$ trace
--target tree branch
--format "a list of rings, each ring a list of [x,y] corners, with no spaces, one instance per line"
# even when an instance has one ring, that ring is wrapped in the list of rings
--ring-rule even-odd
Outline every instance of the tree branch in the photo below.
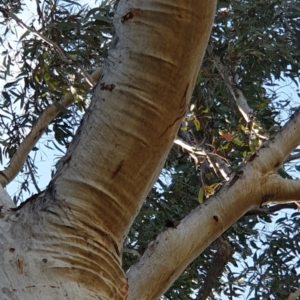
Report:
[[[205,158],[208,160],[215,172],[219,171],[225,180],[228,180],[229,178],[230,171],[228,167],[224,161],[224,159],[222,159],[217,155],[213,153],[207,152],[204,150],[198,150],[197,148],[190,145],[185,141],[178,137],[174,140],[174,144],[176,144],[180,146],[184,149],[188,151],[188,152],[194,160],[196,165],[199,164],[199,160],[197,156],[200,156]]]
[[[212,45],[209,44],[207,48],[209,55],[213,60],[220,74],[224,80],[227,87],[229,91],[236,103],[238,109],[247,123],[252,123],[254,119],[254,114],[252,109],[248,105],[246,98],[241,90],[237,85],[238,81],[238,74],[235,75],[234,79],[232,75],[229,75],[226,69],[219,56],[214,53]],[[261,135],[256,129],[252,128],[252,132],[258,137],[263,140],[267,140],[268,137]]]
[[[229,242],[228,241],[224,236],[220,236],[216,241],[217,247],[218,249],[212,261],[211,266],[208,271],[203,284],[198,293],[197,300],[206,300],[209,296],[214,286],[215,282],[219,276],[221,276],[224,268],[231,258],[233,254],[233,249]]]
[[[298,159],[300,159],[300,153],[292,155],[289,155],[285,161],[285,163]]]
[[[140,295],[145,290],[149,291],[148,299],[153,299],[163,293],[186,267],[192,261],[218,237],[249,210],[262,204],[268,202],[268,198],[272,194],[271,200],[283,199],[282,190],[274,188],[276,171],[282,164],[286,158],[300,143],[300,110],[299,108],[281,130],[276,133],[273,137],[266,141],[242,169],[215,195],[194,210],[182,220],[176,228],[170,228],[159,235],[151,242],[138,263],[132,266],[127,273],[129,287],[128,300],[137,299],[136,295]],[[285,184],[295,191],[299,184],[289,183]],[[296,199],[294,194],[290,193],[289,197]],[[276,196],[276,192],[281,193]]]
[[[258,151],[254,154],[252,159],[250,159],[250,164],[258,164],[257,167],[259,171],[265,174],[275,173],[282,165],[286,160],[289,155],[300,143],[300,127],[298,128],[296,127],[300,125],[300,108],[298,108],[285,125],[272,137],[267,141],[264,142]]]
[[[56,103],[47,107],[40,116],[31,130],[24,140],[22,142],[16,152],[12,158],[8,167],[4,170],[0,172],[0,184],[4,187],[15,178],[21,169],[23,165],[26,160],[29,153],[46,129],[48,125],[57,115],[61,110]],[[71,91],[64,96],[64,98],[57,103],[63,107],[67,107],[73,103],[74,99],[74,95]],[[100,79],[101,69],[99,66],[90,77],[96,82]],[[88,90],[90,86],[85,86],[85,89]]]
[[[300,295],[300,288],[299,288],[294,292],[290,293],[290,294],[287,299],[288,300],[296,300]]]
[[[177,137],[174,141],[174,143],[180,146],[186,150],[190,153],[198,155],[205,157],[207,156],[206,152],[201,150],[198,150],[197,148],[190,145],[182,139]]]
[[[285,209],[295,209],[295,210],[299,209],[299,204],[295,202],[291,203],[289,203],[279,204],[267,207],[260,207],[254,208],[248,211],[245,215],[267,215],[272,214],[278,211]]]
[[[247,101],[242,92],[237,86],[236,82],[232,76],[228,74],[228,72],[225,67],[221,61],[220,57],[215,54],[213,50],[213,48],[211,44],[209,44],[207,48],[208,53],[209,55],[215,63],[217,69],[224,80],[227,87],[233,98],[236,102],[238,108],[243,117],[247,123],[251,122],[252,121],[251,116],[253,115],[253,111],[248,105]]]

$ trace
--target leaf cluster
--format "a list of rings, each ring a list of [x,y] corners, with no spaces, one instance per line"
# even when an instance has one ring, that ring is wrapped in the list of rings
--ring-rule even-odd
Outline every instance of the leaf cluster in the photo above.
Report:
[[[7,0],[0,12],[0,23],[4,31],[0,42],[2,63],[0,69],[0,78],[5,82],[0,97],[0,128],[1,140],[0,163],[12,158],[20,144],[45,109],[52,104],[56,105],[61,112],[58,117],[54,119],[46,131],[47,137],[39,141],[30,155],[30,159],[35,160],[35,152],[44,147],[64,152],[79,125],[82,115],[88,106],[91,95],[91,91],[86,95],[86,84],[82,69],[91,74],[95,66],[100,66],[105,57],[112,32],[112,4],[103,1],[98,7],[91,8],[86,5],[82,6],[76,1],[36,1],[36,11],[27,25],[32,29],[22,31],[22,14],[31,12],[27,5]],[[59,101],[71,91],[75,98],[74,104],[67,110],[59,105]],[[17,202],[22,199],[23,186],[27,186],[31,180],[26,166],[23,180],[26,184],[22,185]],[[8,16],[6,12],[14,13],[20,22]],[[34,33],[39,34],[53,43],[52,46]]]

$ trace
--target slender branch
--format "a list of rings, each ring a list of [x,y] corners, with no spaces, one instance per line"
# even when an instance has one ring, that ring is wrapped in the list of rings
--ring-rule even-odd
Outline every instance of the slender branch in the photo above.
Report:
[[[229,180],[231,171],[230,170],[224,159],[223,159],[217,155],[214,155],[214,153],[208,153],[207,156],[208,160],[213,167],[215,171],[219,171],[220,173],[227,182]]]
[[[252,109],[248,105],[246,98],[241,90],[237,85],[238,79],[238,74],[235,74],[235,77],[229,74],[221,60],[219,56],[214,53],[212,45],[209,44],[207,48],[209,55],[213,60],[220,74],[223,78],[228,89],[231,94],[237,105],[238,109],[247,123],[253,123],[254,118],[254,114]],[[257,129],[252,128],[252,132],[259,138],[267,141],[268,137],[261,135]]]
[[[246,121],[248,123],[252,121],[251,116],[253,115],[253,111],[248,105],[247,101],[242,92],[238,87],[237,89],[237,84],[232,76],[228,74],[228,72],[225,67],[221,61],[220,57],[218,56],[214,53],[212,45],[209,44],[207,48],[209,55],[213,60],[220,74],[223,78],[228,89],[231,94],[236,102],[237,106],[243,117]]]
[[[65,54],[61,47],[57,44],[31,27],[27,25],[13,13],[5,9],[0,7],[0,11],[5,15],[16,21],[20,26],[26,29],[34,35],[39,38],[46,43],[56,50],[61,60],[69,64],[72,64],[77,61],[75,61]],[[92,87],[96,84],[95,83],[92,77],[87,73],[83,67],[78,64],[76,64],[80,71],[82,75],[91,87]]]
[[[185,141],[177,137],[174,141],[174,143],[180,146],[184,149],[188,151],[191,156],[194,160],[196,165],[200,162],[196,156],[196,155],[201,156],[207,158],[209,162],[212,166],[215,172],[219,171],[226,181],[227,179],[228,181],[229,177],[230,171],[223,159],[213,153],[210,153],[203,150],[198,150],[197,148],[190,145]]]
[[[299,288],[294,292],[290,293],[290,294],[287,299],[288,300],[296,300],[300,295],[300,288]]]
[[[206,157],[205,156],[207,155],[205,151],[197,150],[198,149],[190,145],[182,139],[177,137],[174,141],[174,143],[180,146],[189,152],[193,154],[196,154],[202,156]]]
[[[254,208],[248,211],[245,215],[267,215],[272,214],[278,211],[285,209],[299,209],[299,205],[298,202],[292,202],[294,203],[289,203],[279,204],[267,207],[260,207]]]
[[[23,165],[26,160],[29,153],[46,129],[48,125],[61,111],[59,105],[63,107],[67,107],[73,103],[74,99],[74,95],[71,91],[65,95],[63,99],[57,103],[51,105],[46,108],[40,116],[35,124],[29,133],[26,137],[22,142],[16,152],[12,158],[8,167],[4,170],[0,172],[0,184],[4,187],[15,178],[21,169]],[[90,77],[96,82],[100,79],[101,69],[99,66]],[[89,90],[89,86],[85,85],[85,90]],[[72,91],[76,89],[71,89]]]
[[[285,161],[285,163],[298,159],[300,159],[300,153],[292,155],[289,155]]]
[[[216,281],[219,276],[221,276],[224,268],[231,258],[233,254],[233,249],[229,242],[228,241],[224,236],[220,236],[216,241],[217,245],[217,251],[212,261],[211,266],[208,271],[204,282],[198,293],[197,300],[206,300],[209,295],[210,295]]]

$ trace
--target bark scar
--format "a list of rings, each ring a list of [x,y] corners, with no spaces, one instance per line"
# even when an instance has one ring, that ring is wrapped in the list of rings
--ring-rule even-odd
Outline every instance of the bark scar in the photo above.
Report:
[[[217,223],[219,220],[218,216],[215,216],[214,214],[213,218]]]
[[[235,184],[238,179],[240,179],[241,175],[242,177],[243,171],[244,170],[240,170],[238,171],[237,171],[233,178],[231,180],[228,185],[228,189]]]
[[[128,12],[128,13],[124,15],[121,19],[121,23],[125,23],[124,22],[133,18],[133,13],[132,12]]]
[[[113,84],[109,84],[101,83],[100,86],[100,90],[106,90],[112,92],[115,87],[115,85]]]
[[[21,256],[17,255],[17,259],[16,264],[17,262],[17,267],[19,274],[22,274],[23,272],[23,258]]]
[[[185,109],[185,105],[187,98],[187,93],[189,85],[189,83],[188,83],[184,92],[184,94],[181,100],[179,107],[182,111],[182,112],[170,125],[169,124],[165,130],[159,137],[160,138],[164,135],[165,135],[169,128],[173,127],[177,122],[177,121],[182,119],[185,115],[186,111]]]
[[[124,160],[121,160],[120,162],[114,171],[111,176],[111,179],[114,179],[118,173],[119,173],[123,166],[124,162]]]

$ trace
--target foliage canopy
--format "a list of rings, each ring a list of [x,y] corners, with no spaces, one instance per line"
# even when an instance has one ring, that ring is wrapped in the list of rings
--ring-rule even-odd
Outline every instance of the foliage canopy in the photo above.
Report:
[[[189,109],[158,181],[148,196],[130,231],[124,251],[124,270],[136,262],[151,240],[166,227],[176,227],[176,223],[195,207],[217,192],[233,172],[237,172],[242,165],[250,159],[264,139],[275,133],[296,108],[297,104],[287,95],[279,91],[288,81],[298,87],[300,63],[300,10],[298,0],[228,0],[219,2],[214,26],[206,56],[200,71]],[[27,23],[22,19],[31,2],[3,1],[0,6],[1,42],[1,59],[0,76],[4,82],[0,102],[0,161],[11,160],[22,142],[47,107],[54,104],[59,113],[44,130],[46,138],[36,144],[31,150],[22,169],[22,183],[14,201],[19,204],[23,199],[23,193],[32,189],[32,185],[40,192],[37,154],[42,155],[48,149],[56,149],[64,153],[80,122],[83,113],[87,110],[92,91],[89,87],[90,73],[104,61],[113,33],[112,19],[117,2],[113,1],[104,1],[91,7],[69,0],[50,0],[36,1],[35,11]],[[296,208],[295,203],[262,208],[256,211],[251,211],[236,223],[189,266],[166,294],[163,299],[220,299],[226,295],[231,299],[243,294],[250,299],[285,299],[292,292],[299,288],[300,215],[297,211],[278,218],[275,213],[285,208]],[[300,150],[296,150],[279,172],[283,178],[296,177],[300,167],[296,163]],[[60,102],[67,93],[73,93],[72,104],[66,109]],[[54,173],[58,164],[52,166]]]

